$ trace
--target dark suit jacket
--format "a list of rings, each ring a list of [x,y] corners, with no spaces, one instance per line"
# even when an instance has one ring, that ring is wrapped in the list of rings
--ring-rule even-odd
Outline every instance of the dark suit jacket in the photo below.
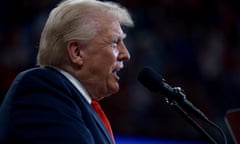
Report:
[[[79,91],[59,72],[51,68],[41,68],[37,67],[20,73],[15,79],[6,96],[1,106],[0,113],[0,143],[22,143],[27,144],[31,143],[36,144],[40,143],[45,144],[56,144],[54,143],[63,144],[108,144],[113,143],[111,137],[104,126],[104,125],[89,104],[83,97]]]

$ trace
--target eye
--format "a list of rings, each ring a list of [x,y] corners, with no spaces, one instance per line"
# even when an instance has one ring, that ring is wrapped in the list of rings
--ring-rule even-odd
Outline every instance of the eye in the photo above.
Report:
[[[118,40],[114,40],[112,43],[112,45],[114,48],[117,47],[120,41]]]

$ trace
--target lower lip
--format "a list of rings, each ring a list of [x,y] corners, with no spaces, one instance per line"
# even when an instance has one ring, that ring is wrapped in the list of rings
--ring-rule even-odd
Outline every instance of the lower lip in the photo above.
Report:
[[[120,77],[115,73],[113,73],[114,76],[116,80],[120,80]]]

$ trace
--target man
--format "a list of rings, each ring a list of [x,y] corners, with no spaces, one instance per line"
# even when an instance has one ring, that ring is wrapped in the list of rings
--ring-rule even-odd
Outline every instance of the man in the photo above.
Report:
[[[123,40],[126,36],[122,30],[121,25],[133,26],[133,22],[127,10],[114,3],[91,0],[67,0],[62,2],[55,8],[51,12],[43,30],[40,41],[40,45],[37,60],[39,67],[33,68],[20,73],[14,81],[3,101],[0,111],[0,139],[2,143],[32,143],[36,144],[41,143],[48,144],[46,143],[93,144],[101,144],[114,143],[114,139],[103,122],[91,106],[92,102],[98,101],[119,91],[119,77],[117,72],[123,68],[123,62],[130,59],[130,55],[124,44]]]

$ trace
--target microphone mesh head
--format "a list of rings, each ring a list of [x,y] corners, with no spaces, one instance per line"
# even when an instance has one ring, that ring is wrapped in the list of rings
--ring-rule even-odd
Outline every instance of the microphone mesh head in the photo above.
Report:
[[[142,84],[151,91],[156,92],[160,91],[159,90],[159,88],[163,81],[161,75],[156,72],[152,69],[148,67],[143,68],[140,72],[139,71],[138,79],[141,84]]]

